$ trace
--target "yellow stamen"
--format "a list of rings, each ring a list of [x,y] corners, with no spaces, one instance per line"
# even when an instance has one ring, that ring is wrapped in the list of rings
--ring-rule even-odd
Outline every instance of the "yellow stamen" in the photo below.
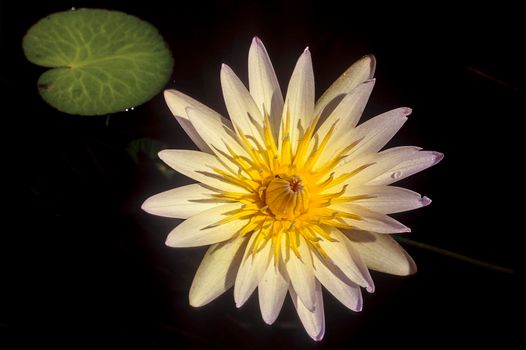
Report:
[[[271,212],[279,219],[289,219],[291,220],[301,215],[307,211],[309,207],[309,193],[307,189],[300,178],[296,176],[283,176],[277,175],[268,185],[265,192],[265,200]]]
[[[327,252],[322,249],[319,241],[334,241],[333,237],[326,231],[324,224],[340,228],[353,228],[347,220],[361,220],[361,216],[333,209],[332,203],[344,203],[369,198],[368,196],[343,196],[351,178],[372,164],[367,164],[360,166],[349,172],[342,172],[339,168],[360,140],[354,142],[337,152],[335,156],[324,162],[320,162],[338,123],[334,122],[318,145],[318,137],[315,133],[320,116],[316,116],[305,130],[295,130],[294,134],[300,134],[297,144],[293,144],[290,136],[293,126],[288,111],[282,121],[280,133],[280,143],[276,142],[269,115],[264,113],[263,125],[257,128],[260,137],[245,135],[240,128],[237,133],[240,145],[247,152],[247,156],[238,155],[228,144],[224,156],[240,168],[238,173],[221,169],[213,169],[216,175],[226,182],[242,187],[250,193],[220,192],[213,196],[220,200],[236,201],[245,204],[241,209],[232,212],[216,224],[221,224],[235,220],[249,218],[248,223],[237,232],[237,236],[257,235],[251,248],[251,254],[258,254],[267,244],[271,244],[274,262],[277,267],[280,260],[293,254],[301,259],[300,244],[306,244],[321,257],[327,257]]]

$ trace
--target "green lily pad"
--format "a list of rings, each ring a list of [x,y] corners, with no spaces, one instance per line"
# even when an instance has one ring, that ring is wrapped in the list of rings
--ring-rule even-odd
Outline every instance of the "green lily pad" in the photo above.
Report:
[[[37,85],[42,98],[52,106],[65,113],[83,115],[99,115],[121,111],[141,104],[149,100],[159,92],[167,82],[171,74],[173,66],[173,59],[169,50],[162,37],[154,26],[134,16],[119,12],[100,9],[80,9],[52,14],[42,19],[30,28],[23,40],[23,49],[28,60],[37,65],[53,68],[41,74]]]

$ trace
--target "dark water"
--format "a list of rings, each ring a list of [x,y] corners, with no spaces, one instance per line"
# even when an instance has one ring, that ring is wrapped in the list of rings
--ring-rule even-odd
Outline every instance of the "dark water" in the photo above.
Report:
[[[479,346],[494,343],[505,349],[514,343],[519,321],[513,321],[523,307],[519,294],[522,217],[515,202],[522,193],[519,146],[523,138],[520,128],[526,89],[519,10],[507,7],[474,7],[464,10],[444,5],[428,5],[424,8],[386,8],[374,3],[368,9],[321,2],[316,4],[257,2],[184,3],[176,2],[75,1],[31,4],[20,1],[0,2],[1,23],[2,149],[5,217],[0,243],[0,349],[18,349],[33,345],[74,349],[129,348],[152,349],[235,348],[254,349],[339,348],[387,346],[425,348],[431,344],[441,346]],[[407,245],[419,268],[418,275],[406,278],[373,274],[378,291],[365,297],[363,313],[352,313],[325,292],[326,338],[318,345],[307,337],[288,299],[276,324],[269,328],[261,319],[256,298],[252,297],[241,310],[235,308],[231,291],[203,309],[194,309],[186,302],[189,288],[204,249],[167,249],[163,239],[177,221],[150,216],[138,209],[146,197],[190,181],[179,175],[162,173],[149,155],[164,147],[193,148],[159,96],[130,112],[119,113],[109,117],[75,117],[55,111],[39,98],[35,84],[42,69],[24,60],[20,40],[29,26],[47,14],[76,6],[123,10],[155,24],[171,46],[175,59],[175,70],[169,87],[176,87],[226,115],[220,92],[219,69],[222,62],[229,64],[246,83],[246,61],[251,37],[258,34],[267,46],[282,86],[286,87],[297,57],[308,44],[313,56],[318,96],[348,65],[368,52],[378,56],[377,83],[365,117],[402,105],[413,107],[413,116],[391,144],[410,144],[446,153],[443,163],[402,183],[434,199],[432,206],[397,217],[414,230],[408,237],[515,270],[515,274],[497,272]]]

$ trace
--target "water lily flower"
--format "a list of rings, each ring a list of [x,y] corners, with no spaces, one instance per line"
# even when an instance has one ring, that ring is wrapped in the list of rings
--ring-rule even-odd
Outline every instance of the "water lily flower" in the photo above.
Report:
[[[254,37],[248,56],[249,90],[226,64],[221,65],[221,84],[230,120],[177,90],[165,90],[166,102],[177,120],[200,150],[162,150],[158,156],[173,169],[197,182],[161,193],[147,199],[142,207],[147,213],[185,220],[169,233],[166,244],[171,247],[210,246],[194,278],[189,295],[190,304],[195,307],[204,306],[234,286],[235,305],[240,308],[257,288],[261,313],[264,321],[269,325],[276,321],[288,292],[306,332],[315,340],[321,340],[325,330],[322,286],[353,312],[362,310],[361,287],[372,293],[375,287],[368,269],[396,275],[408,275],[416,271],[415,263],[389,234],[409,232],[409,228],[387,215],[427,206],[432,200],[414,192],[391,184],[436,164],[443,158],[442,154],[415,147],[397,147],[381,150],[409,118],[410,108],[397,108],[358,124],[374,85],[375,57],[366,55],[343,73],[315,103],[314,78],[310,52],[308,48],[299,56],[284,99],[268,54],[262,42]]]

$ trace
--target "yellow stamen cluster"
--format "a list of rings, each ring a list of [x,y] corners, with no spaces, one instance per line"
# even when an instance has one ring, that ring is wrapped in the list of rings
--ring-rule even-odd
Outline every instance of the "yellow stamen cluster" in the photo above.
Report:
[[[276,175],[274,179],[271,180],[266,189],[264,189],[264,202],[268,205],[269,209],[274,215],[277,220],[287,219],[292,220],[307,212],[309,208],[309,192],[303,183],[300,177],[296,176],[280,175]]]
[[[240,144],[248,152],[248,157],[238,155],[227,145],[229,154],[224,154],[238,169],[227,171],[215,168],[214,171],[226,181],[246,189],[250,193],[221,192],[216,197],[224,200],[241,202],[245,205],[240,209],[234,211],[221,223],[248,217],[248,222],[237,234],[241,236],[257,235],[251,248],[254,254],[270,242],[277,263],[281,248],[281,244],[284,234],[288,247],[299,257],[300,235],[315,250],[322,255],[326,255],[319,243],[320,240],[332,240],[331,236],[323,229],[323,224],[343,228],[352,228],[342,219],[349,218],[360,220],[359,216],[329,208],[332,204],[338,202],[348,202],[360,199],[355,197],[344,197],[346,186],[342,183],[367,167],[360,167],[354,171],[336,176],[334,170],[357,143],[354,143],[342,150],[330,161],[324,164],[317,164],[327,145],[338,123],[336,121],[320,141],[315,133],[320,116],[315,118],[305,130],[301,132],[297,147],[294,151],[290,138],[290,117],[284,118],[282,128],[285,132],[279,145],[277,144],[271,128],[268,114],[261,129],[262,143],[238,131]]]

